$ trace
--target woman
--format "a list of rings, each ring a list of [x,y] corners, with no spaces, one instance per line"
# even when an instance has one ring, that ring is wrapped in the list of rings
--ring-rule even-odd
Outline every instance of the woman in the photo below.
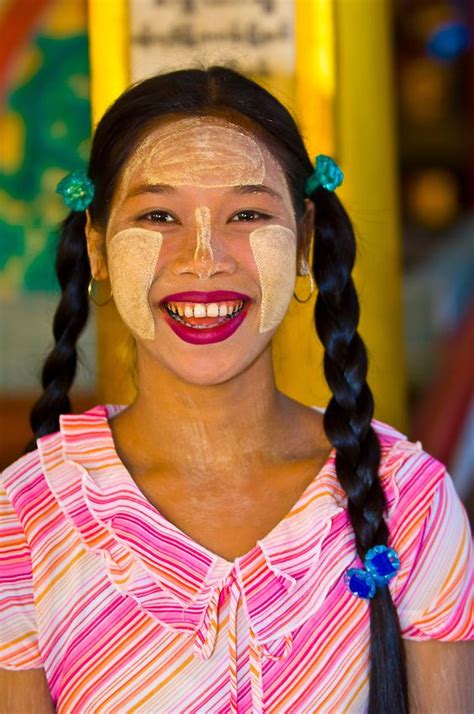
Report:
[[[468,666],[472,635],[471,542],[466,516],[444,467],[388,425],[374,420],[365,346],[357,332],[358,302],[351,275],[356,249],[351,223],[334,192],[343,175],[326,156],[313,168],[293,119],[272,95],[232,70],[182,71],[148,79],[125,92],[102,118],[94,138],[87,181],[73,176],[60,189],[74,209],[64,223],[56,267],[63,294],[53,323],[56,343],[43,368],[44,394],[31,412],[36,444],[4,473],[4,627],[2,636],[4,699],[14,712],[40,711],[77,712],[360,712],[469,711]],[[68,394],[76,369],[76,342],[88,316],[88,285],[108,280],[116,305],[136,341],[138,392],[131,406],[98,406],[82,415],[71,415]],[[319,288],[314,323],[325,348],[324,370],[333,395],[325,411],[303,406],[275,389],[270,342],[292,299],[297,271],[313,284],[307,258],[314,231],[313,273]]]

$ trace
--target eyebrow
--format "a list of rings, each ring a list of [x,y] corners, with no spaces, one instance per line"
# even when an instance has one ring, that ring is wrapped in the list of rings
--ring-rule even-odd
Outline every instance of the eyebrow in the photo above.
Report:
[[[127,198],[133,197],[145,193],[167,194],[174,193],[176,189],[172,186],[167,184],[144,184],[137,187],[127,195]]]
[[[161,194],[171,194],[176,192],[176,188],[168,184],[144,184],[137,187],[128,194],[127,198],[129,198],[146,193]],[[256,184],[254,185],[241,185],[232,187],[232,192],[241,195],[246,195],[258,193],[270,195],[271,197],[282,200],[282,196],[271,188],[261,184]]]
[[[271,196],[277,199],[282,200],[282,196],[277,192],[269,187],[261,184],[254,185],[245,185],[237,186],[233,187],[232,191],[239,195],[244,195],[258,193],[263,193]]]

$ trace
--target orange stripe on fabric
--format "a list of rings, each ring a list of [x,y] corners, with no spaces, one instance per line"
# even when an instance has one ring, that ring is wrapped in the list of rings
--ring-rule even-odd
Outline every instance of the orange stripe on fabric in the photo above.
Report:
[[[140,634],[147,626],[147,622],[142,622],[141,625],[137,623],[130,634],[125,641],[117,641],[116,645],[106,658],[103,654],[105,650],[104,646],[98,647],[97,645],[103,643],[96,643],[96,648],[94,652],[96,663],[92,668],[91,652],[85,653],[83,657],[76,660],[76,666],[81,663],[87,660],[87,677],[89,682],[93,682],[95,672],[108,663],[119,662],[121,658],[119,656],[120,651],[127,647],[132,637],[137,638]],[[82,676],[68,693],[67,699],[65,699],[65,703],[68,702],[74,703],[76,693],[84,688],[84,676]],[[83,669],[78,667],[77,671],[83,674]],[[64,705],[65,712],[70,710]]]
[[[9,640],[8,646],[0,645],[0,651],[7,651],[12,646],[20,643],[32,637],[36,637],[36,631],[27,631],[27,632],[16,638]]]
[[[324,654],[333,644],[332,641],[335,635],[346,629],[350,632],[352,632],[351,623],[354,621],[359,622],[356,614],[349,620],[342,618],[340,625],[336,629],[332,628],[325,640],[326,644],[318,650],[318,659],[320,654]],[[313,671],[314,667],[312,667],[307,670],[304,676],[303,676],[287,691],[287,695],[281,700],[281,704],[288,703],[289,699],[292,698],[295,693],[295,689],[301,685],[313,676]],[[314,666],[317,664],[316,661]]]
[[[155,680],[159,673],[159,670],[153,669],[149,676],[143,679],[142,680],[143,672],[149,669],[149,663],[145,663],[141,668],[133,670],[130,677],[126,679],[122,676],[122,685],[114,690],[112,695],[106,699],[100,701],[103,706],[104,706],[118,698],[122,707],[126,706],[126,703],[135,697],[136,693],[135,689],[132,689],[132,693],[125,697],[120,694],[135,680],[139,680],[141,687],[146,686],[150,681]],[[179,650],[172,659],[168,658],[165,665],[166,667],[181,656],[181,650]],[[137,648],[141,646],[141,642],[139,641],[136,646]],[[136,639],[136,632],[134,632],[134,636]],[[126,653],[130,656],[130,651]],[[186,645],[181,648],[185,649]]]
[[[173,680],[180,672],[184,671],[189,664],[192,663],[194,655],[192,655],[183,661],[182,665],[175,670],[163,680],[134,706],[130,711],[131,712],[137,711],[147,702],[159,691],[167,684]]]
[[[46,595],[64,576],[78,560],[83,557],[84,551],[77,553],[75,557],[48,583],[43,591],[38,595],[36,599],[38,604],[43,600]]]
[[[47,568],[43,568],[41,572],[36,579],[38,592],[40,592],[44,581],[48,579],[50,575],[52,569],[54,569],[56,563],[61,561],[67,558],[71,551],[77,550],[77,545],[71,542],[69,547],[61,551],[54,563]],[[84,555],[84,550],[82,548],[78,555],[79,556]],[[63,540],[70,540],[70,536],[68,533]],[[38,597],[38,602],[43,598],[43,593]],[[64,571],[65,574],[68,571]],[[62,543],[63,541],[59,542]]]

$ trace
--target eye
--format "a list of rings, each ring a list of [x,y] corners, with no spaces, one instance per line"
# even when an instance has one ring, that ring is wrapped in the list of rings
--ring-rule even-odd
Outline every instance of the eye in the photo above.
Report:
[[[233,222],[251,222],[259,220],[265,220],[271,218],[268,214],[261,212],[253,210],[243,210],[234,215],[230,220]]]
[[[150,221],[154,223],[173,223],[178,222],[175,216],[170,213],[166,211],[152,211],[148,213],[141,216],[139,220],[145,220]]]

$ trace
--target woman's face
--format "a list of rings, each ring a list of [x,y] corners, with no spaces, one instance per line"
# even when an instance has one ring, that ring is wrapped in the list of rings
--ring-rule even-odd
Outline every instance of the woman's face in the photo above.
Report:
[[[166,120],[143,139],[125,166],[113,200],[105,236],[106,262],[117,309],[136,339],[138,350],[146,350],[167,369],[186,381],[199,384],[218,384],[241,372],[263,352],[287,311],[295,285],[297,253],[296,221],[286,180],[280,166],[263,143],[247,130],[223,118],[211,116]],[[88,233],[89,253],[94,242],[90,227]]]

